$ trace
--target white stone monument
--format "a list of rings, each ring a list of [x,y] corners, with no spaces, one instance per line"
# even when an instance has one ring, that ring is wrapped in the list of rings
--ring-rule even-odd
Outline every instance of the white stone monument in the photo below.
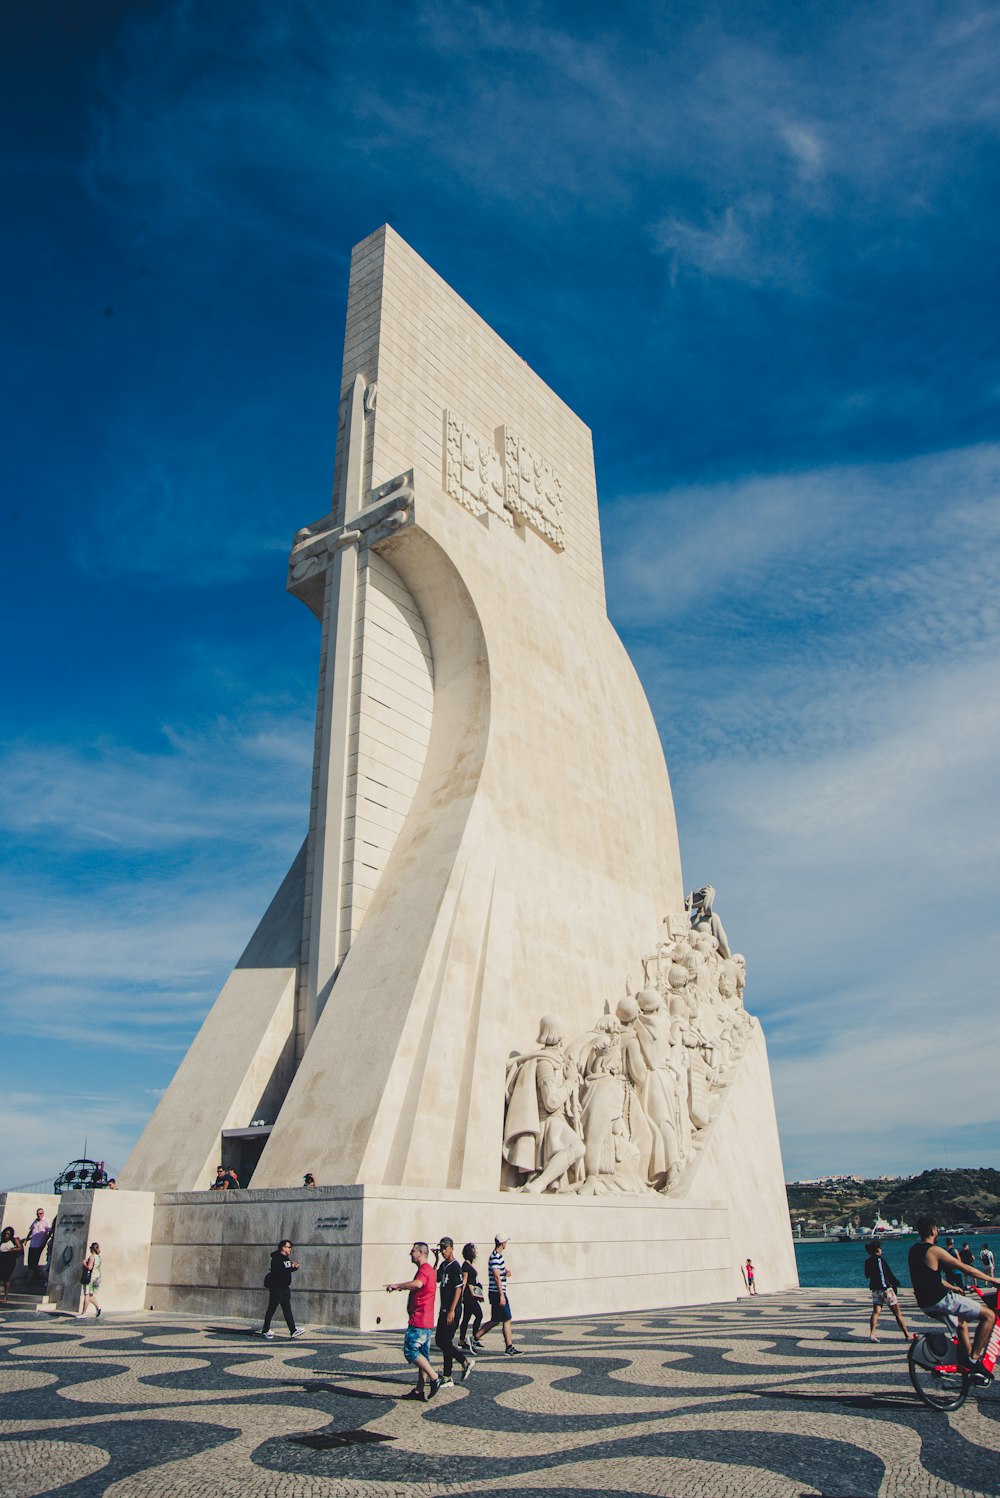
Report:
[[[301,1316],[363,1327],[398,1318],[403,1306],[379,1287],[399,1274],[413,1239],[511,1237],[518,1317],[617,1310],[732,1298],[743,1289],[739,1263],[751,1256],[763,1290],[797,1282],[763,1036],[743,1006],[743,959],[733,955],[707,889],[685,903],[672,801],[661,745],[640,683],[606,615],[591,434],[550,389],[388,226],[359,244],[352,255],[333,510],[295,536],[287,585],[322,624],[309,836],[122,1172],[119,1187],[156,1195],[146,1302],[160,1308],[249,1311],[271,1245],[289,1235],[302,1262]],[[225,1151],[253,1166],[250,1192],[206,1193]],[[321,1189],[300,1188],[308,1170]]]

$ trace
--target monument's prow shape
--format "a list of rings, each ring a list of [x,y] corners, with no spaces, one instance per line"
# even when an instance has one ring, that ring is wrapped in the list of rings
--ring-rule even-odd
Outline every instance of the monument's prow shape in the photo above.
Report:
[[[348,567],[358,575],[351,653],[337,651],[353,689],[343,725],[319,716],[316,759],[321,774],[329,732],[346,742],[346,777],[328,779],[325,826],[344,826],[339,903],[341,947],[316,965],[312,950],[327,921],[316,909],[335,888],[330,877],[313,879],[307,931],[309,986],[300,1003],[300,1065],[254,1177],[255,1184],[285,1184],[308,1158],[322,1180],[496,1190],[501,1138],[504,1059],[540,1009],[555,1008],[580,1030],[613,993],[666,910],[682,907],[679,855],[663,752],[643,692],[606,616],[590,431],[519,358],[387,227],[359,246],[353,257],[342,389],[347,408],[338,471],[338,491],[358,492],[342,478],[364,441],[364,506],[342,505],[336,518],[358,537],[333,552],[326,589],[339,599]],[[423,691],[425,662],[410,651],[417,675],[407,696],[404,664],[386,654],[383,610],[387,592],[428,646],[432,691]],[[395,778],[395,749],[423,761],[416,785]],[[372,830],[388,792],[398,812],[391,842]],[[314,552],[307,534],[291,556],[292,589]],[[356,877],[367,863],[358,846],[369,848],[377,880]]]
[[[578,1239],[590,1208],[578,1193],[709,1190],[713,1210],[728,1211],[736,1138],[751,1128],[755,1198],[782,1284],[794,1280],[763,1040],[742,1008],[742,977],[706,895],[701,933],[689,941],[675,822],[663,752],[643,690],[606,614],[591,433],[519,357],[387,226],[353,251],[332,512],[295,535],[287,586],[322,622],[311,810],[307,842],[138,1144],[121,1182],[136,1189],[176,1192],[207,1185],[222,1149],[239,1141],[254,1190],[295,1186],[306,1169],[329,1185],[491,1201],[500,1188],[561,1192],[531,1206]],[[544,1012],[538,1090],[508,1057],[531,1051]],[[566,1083],[558,1101],[543,1082],[549,1063]],[[643,1213],[667,1209],[663,1195],[640,1196]],[[644,1003],[619,1004],[628,978]],[[707,1216],[695,1232],[717,1236],[719,1219]],[[732,1280],[735,1264],[725,1254],[714,1272]],[[594,1017],[619,1005],[618,1014],[591,1032]],[[583,1036],[568,1060],[559,1037]],[[504,1120],[514,1086],[519,1123]]]

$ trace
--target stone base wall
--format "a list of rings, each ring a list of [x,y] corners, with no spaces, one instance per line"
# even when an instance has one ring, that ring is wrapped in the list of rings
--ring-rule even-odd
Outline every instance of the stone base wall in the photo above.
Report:
[[[101,1283],[96,1297],[103,1311],[132,1312],[144,1308],[153,1217],[154,1198],[151,1192],[101,1190],[74,1191],[58,1198],[59,1206],[48,1280],[47,1297],[41,1308],[73,1313],[79,1311],[82,1301],[81,1273],[83,1260],[92,1241],[101,1244]]]
[[[432,1245],[443,1235],[478,1244],[481,1279],[496,1232],[509,1234],[510,1297],[515,1319],[528,1320],[734,1300],[742,1286],[728,1208],[718,1202],[617,1196],[593,1199],[351,1186],[303,1190],[162,1194],[156,1198],[146,1300],[147,1310],[261,1318],[267,1297],[262,1283],[272,1249],[287,1236],[302,1266],[293,1283],[295,1315],[300,1322],[370,1329],[405,1325],[405,1298],[381,1287],[410,1277],[409,1245],[421,1239]]]

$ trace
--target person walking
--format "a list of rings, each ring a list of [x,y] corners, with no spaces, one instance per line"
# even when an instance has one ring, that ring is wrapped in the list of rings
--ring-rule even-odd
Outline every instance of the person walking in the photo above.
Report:
[[[92,1304],[97,1318],[101,1316],[102,1312],[96,1298],[97,1293],[100,1288],[102,1259],[99,1242],[90,1243],[89,1251],[83,1260],[81,1272],[81,1282],[83,1290],[83,1302],[80,1317],[86,1317],[88,1305]]]
[[[6,1304],[9,1296],[10,1283],[19,1260],[23,1254],[24,1246],[22,1240],[17,1238],[12,1227],[8,1225],[0,1234],[0,1304]]]
[[[751,1259],[747,1258],[745,1266],[745,1277],[749,1294],[752,1296],[756,1296],[755,1273]]]
[[[482,1340],[497,1324],[501,1326],[507,1355],[521,1355],[520,1350],[513,1344],[511,1323],[512,1313],[507,1292],[507,1281],[509,1277],[504,1255],[509,1239],[506,1234],[496,1234],[494,1249],[488,1259],[488,1285],[491,1320],[480,1331],[478,1339],[473,1339],[472,1348],[477,1355],[483,1352]]]
[[[945,1281],[960,1293],[964,1293],[965,1287],[965,1278],[963,1274],[952,1266],[944,1266],[941,1272]],[[953,1237],[946,1237],[945,1244],[946,1253],[957,1259],[958,1255]]]
[[[43,1276],[39,1268],[39,1261],[52,1230],[43,1207],[37,1207],[36,1216],[25,1236],[27,1251],[27,1271],[29,1280],[41,1280]]]
[[[995,1276],[995,1259],[988,1243],[984,1243],[980,1253],[980,1260],[985,1272],[991,1276]]]
[[[483,1317],[482,1307],[483,1291],[475,1261],[477,1254],[476,1244],[469,1242],[464,1245],[462,1269],[463,1281],[462,1303],[463,1311],[460,1339],[457,1345],[464,1351],[469,1352],[473,1350],[468,1339],[468,1330],[471,1322],[473,1329],[473,1340],[477,1341]]]
[[[434,1325],[434,1311],[436,1288],[435,1274],[429,1263],[429,1249],[426,1242],[419,1241],[412,1244],[409,1257],[415,1268],[414,1276],[406,1282],[387,1283],[384,1287],[387,1293],[407,1291],[408,1295],[407,1307],[408,1323],[404,1337],[403,1350],[405,1361],[418,1369],[417,1384],[403,1399],[417,1401],[433,1398],[441,1386],[441,1379],[436,1376],[429,1361],[430,1335]]]
[[[455,1387],[452,1373],[455,1360],[461,1363],[460,1381],[465,1382],[475,1367],[474,1359],[463,1355],[453,1344],[460,1325],[460,1311],[464,1279],[462,1268],[455,1256],[453,1238],[443,1236],[434,1252],[441,1259],[437,1266],[437,1281],[439,1296],[439,1310],[435,1341],[442,1354],[443,1365],[440,1387]]]
[[[290,1293],[293,1273],[300,1268],[299,1262],[292,1259],[292,1242],[286,1239],[272,1252],[269,1269],[264,1282],[270,1295],[261,1334],[265,1338],[272,1341],[274,1335],[270,1328],[274,1312],[280,1306],[291,1338],[302,1338],[305,1333],[296,1327],[291,1307]]]
[[[915,1334],[910,1333],[904,1319],[897,1295],[901,1285],[887,1262],[882,1258],[882,1245],[874,1240],[866,1244],[868,1255],[864,1264],[864,1273],[867,1278],[872,1298],[872,1311],[870,1319],[870,1341],[875,1342],[879,1341],[876,1330],[881,1310],[888,1306],[907,1341],[915,1340]]]
[[[965,1241],[957,1256],[963,1264],[970,1268],[974,1268],[975,1264],[974,1254],[968,1241]],[[971,1282],[971,1276],[963,1276],[963,1283],[966,1289],[970,1287],[965,1281]]]

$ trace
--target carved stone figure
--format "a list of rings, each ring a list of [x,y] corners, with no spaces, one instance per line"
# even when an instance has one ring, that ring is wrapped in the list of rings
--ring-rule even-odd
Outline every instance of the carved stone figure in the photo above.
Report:
[[[581,1108],[581,1126],[585,1145],[584,1164],[585,1178],[578,1189],[584,1195],[610,1189],[618,1164],[614,1137],[623,1131],[625,1094],[620,1043],[620,1028],[616,1019],[607,1015],[599,1024],[598,1033],[586,1053],[583,1069],[583,1084]]]
[[[688,896],[692,927],[697,930],[706,929],[714,936],[718,944],[719,951],[723,958],[729,958],[731,952],[724,928],[719,917],[714,912],[715,889],[712,885],[707,885]]]
[[[513,1057],[508,1068],[503,1150],[505,1169],[521,1179],[515,1188],[534,1193],[553,1190],[593,1194],[673,1190],[694,1160],[720,1104],[719,1091],[730,1083],[756,1023],[742,1006],[745,960],[731,951],[713,906],[714,892],[709,886],[689,897],[690,916],[667,916],[654,950],[641,960],[646,984],[635,997],[628,990],[612,1015],[609,1004],[594,1027],[566,1046],[560,1021],[543,1015],[536,1051]]]
[[[516,1170],[530,1174],[522,1189],[533,1194],[556,1187],[584,1155],[584,1143],[570,1121],[570,1111],[575,1115],[578,1105],[579,1078],[577,1068],[563,1048],[562,1022],[550,1014],[541,1018],[537,1043],[542,1049],[514,1059],[508,1068],[503,1152],[505,1160]]]
[[[680,1073],[673,1070],[671,1063],[670,1016],[657,989],[645,988],[638,994],[639,1014],[635,1027],[637,1040],[646,1070],[640,1101],[658,1144],[652,1155],[648,1175],[651,1184],[660,1190],[668,1190],[676,1181],[683,1167],[684,1160],[679,1138],[678,1103]]]

